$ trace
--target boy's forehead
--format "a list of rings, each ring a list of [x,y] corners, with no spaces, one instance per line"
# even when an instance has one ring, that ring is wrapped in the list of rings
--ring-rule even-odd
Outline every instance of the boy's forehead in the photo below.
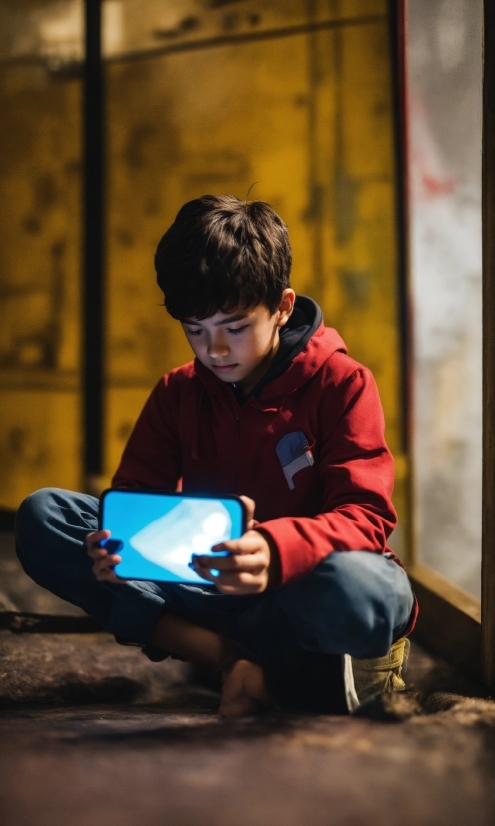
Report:
[[[200,325],[206,323],[216,326],[233,323],[256,315],[260,305],[251,309],[237,308],[228,313],[218,312],[211,316],[201,319],[191,316],[187,318],[181,319],[182,323],[195,324]]]

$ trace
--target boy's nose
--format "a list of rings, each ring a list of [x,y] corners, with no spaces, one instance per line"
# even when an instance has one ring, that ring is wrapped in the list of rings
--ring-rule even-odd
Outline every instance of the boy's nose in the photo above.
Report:
[[[208,355],[212,358],[220,358],[229,354],[229,349],[226,343],[221,341],[213,340],[208,344],[207,352],[208,350]]]

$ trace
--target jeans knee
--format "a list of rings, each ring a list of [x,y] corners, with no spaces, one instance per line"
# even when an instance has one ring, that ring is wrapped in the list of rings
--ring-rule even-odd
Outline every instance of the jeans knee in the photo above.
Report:
[[[359,601],[355,599],[355,590],[344,587],[341,592],[341,604],[342,612],[341,617],[342,627],[348,628],[349,638],[353,641],[348,643],[346,652],[357,658],[379,657],[387,653],[393,640],[393,625],[390,613],[384,601],[374,599],[372,594],[361,593]]]
[[[30,550],[34,548],[42,539],[46,528],[47,518],[53,498],[53,493],[58,489],[52,488],[43,488],[34,492],[24,499],[17,511],[15,523],[15,540],[17,556],[25,569],[28,562]]]
[[[286,587],[281,606],[287,619],[296,632],[302,648],[323,653],[347,654],[360,658],[383,656],[392,644],[400,606],[403,602],[403,578],[410,591],[406,576],[396,563],[377,555],[366,552],[333,552],[306,577]]]
[[[23,500],[17,511],[15,528],[16,536],[18,531],[23,531],[27,528],[29,529],[34,526],[38,527],[40,523],[44,524],[45,515],[50,505],[52,498],[53,492],[58,489],[50,488],[43,488],[34,492]]]
[[[342,626],[352,630],[353,646],[346,652],[358,658],[371,658],[385,655],[396,638],[397,627],[409,616],[412,609],[413,599],[412,592],[405,572],[393,561],[381,555],[364,552],[355,551],[348,553],[343,552],[331,555],[335,592],[334,598],[340,605]]]

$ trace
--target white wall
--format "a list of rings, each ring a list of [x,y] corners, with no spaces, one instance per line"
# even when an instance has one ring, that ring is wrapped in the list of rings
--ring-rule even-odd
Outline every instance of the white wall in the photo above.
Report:
[[[480,595],[481,541],[481,442],[482,418],[481,265],[481,93],[482,71],[482,0],[409,0],[408,64],[411,236],[411,294],[414,344],[413,405],[417,538],[420,559],[475,595]]]

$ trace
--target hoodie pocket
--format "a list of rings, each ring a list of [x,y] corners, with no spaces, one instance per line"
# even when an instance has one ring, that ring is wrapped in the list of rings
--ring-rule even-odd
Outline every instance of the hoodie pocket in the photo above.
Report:
[[[295,490],[293,478],[298,471],[311,466],[315,463],[311,447],[305,434],[301,431],[295,431],[285,435],[278,443],[276,447],[276,452],[290,490]]]

